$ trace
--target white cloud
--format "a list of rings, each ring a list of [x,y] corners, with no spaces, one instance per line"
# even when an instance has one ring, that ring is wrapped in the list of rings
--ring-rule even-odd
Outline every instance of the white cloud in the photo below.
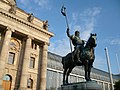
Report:
[[[68,38],[65,39],[57,40],[53,43],[54,42],[51,42],[49,47],[49,51],[59,55],[64,56],[69,52],[70,52],[69,42]]]
[[[27,6],[29,4],[29,0],[20,0],[20,3],[25,6]]]
[[[73,25],[73,29],[75,29],[77,28],[75,27],[80,27],[78,28],[76,29],[79,29],[79,30],[81,33],[81,38],[87,40],[89,38],[90,32],[91,34],[94,30],[94,29],[96,22],[96,16],[100,14],[101,10],[101,8],[99,7],[95,7],[93,8],[89,8],[84,11],[85,12],[78,14],[80,13],[73,13],[72,15],[74,24]],[[78,24],[80,25],[77,25]]]
[[[107,38],[100,41],[100,40],[98,41],[102,44],[108,43],[110,45],[120,45],[120,38],[116,37],[107,37]]]
[[[72,16],[74,23],[77,23],[79,15],[78,13],[72,13]]]
[[[20,0],[20,3],[24,5],[24,7],[28,7],[31,11],[31,9],[36,9],[36,10],[41,9],[51,9],[49,2],[49,0]],[[32,7],[30,3],[34,3],[34,4]],[[37,6],[37,8],[34,7],[34,5]],[[29,6],[30,4],[30,8]]]
[[[33,0],[35,4],[37,4],[39,7],[40,8],[50,9],[49,0]]]
[[[103,69],[104,70],[107,65],[107,62],[105,58],[102,58],[99,56],[94,57],[96,58],[94,62],[94,67],[99,69]]]
[[[99,7],[95,7],[93,8],[89,8],[83,12],[84,13],[80,15],[82,15],[91,17],[95,17],[97,15],[101,12],[101,8]]]
[[[118,38],[111,40],[110,43],[112,45],[120,45],[120,39]]]

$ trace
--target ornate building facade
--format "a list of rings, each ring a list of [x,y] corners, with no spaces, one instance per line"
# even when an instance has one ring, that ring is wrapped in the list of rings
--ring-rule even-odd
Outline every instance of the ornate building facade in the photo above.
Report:
[[[37,18],[32,15],[34,14],[29,14],[25,12],[16,6],[16,4],[15,0],[0,0],[0,90],[46,90],[46,86],[47,58],[47,54],[49,42],[49,40],[53,35],[54,34],[50,32],[49,33],[48,28],[45,28],[44,21],[40,20]]]

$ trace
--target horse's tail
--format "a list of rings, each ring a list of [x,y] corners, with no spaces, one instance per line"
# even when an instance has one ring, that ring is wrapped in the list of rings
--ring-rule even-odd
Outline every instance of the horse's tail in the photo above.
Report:
[[[62,57],[62,59],[63,69],[65,66],[65,60],[64,62],[65,58],[66,57]]]
[[[62,63],[63,65],[64,58],[63,56],[62,59]]]

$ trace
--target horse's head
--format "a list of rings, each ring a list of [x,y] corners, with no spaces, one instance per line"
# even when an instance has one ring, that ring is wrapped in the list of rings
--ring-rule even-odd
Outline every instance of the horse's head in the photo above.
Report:
[[[93,34],[91,32],[90,37],[88,40],[87,44],[92,47],[96,47],[97,44],[96,41],[97,38],[95,37],[97,36],[95,32],[95,34]]]

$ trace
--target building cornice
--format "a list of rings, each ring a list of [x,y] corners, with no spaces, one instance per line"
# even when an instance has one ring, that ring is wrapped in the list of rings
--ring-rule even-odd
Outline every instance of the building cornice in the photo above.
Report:
[[[25,20],[21,18],[20,18],[17,16],[6,11],[1,8],[0,9],[0,14],[5,17],[10,18],[12,20],[22,24],[28,27],[39,31],[47,35],[48,35],[49,38],[53,36],[54,34],[46,30],[45,30],[41,27],[39,27],[35,25],[32,23],[28,22]],[[27,17],[26,16],[26,18],[27,18]]]

